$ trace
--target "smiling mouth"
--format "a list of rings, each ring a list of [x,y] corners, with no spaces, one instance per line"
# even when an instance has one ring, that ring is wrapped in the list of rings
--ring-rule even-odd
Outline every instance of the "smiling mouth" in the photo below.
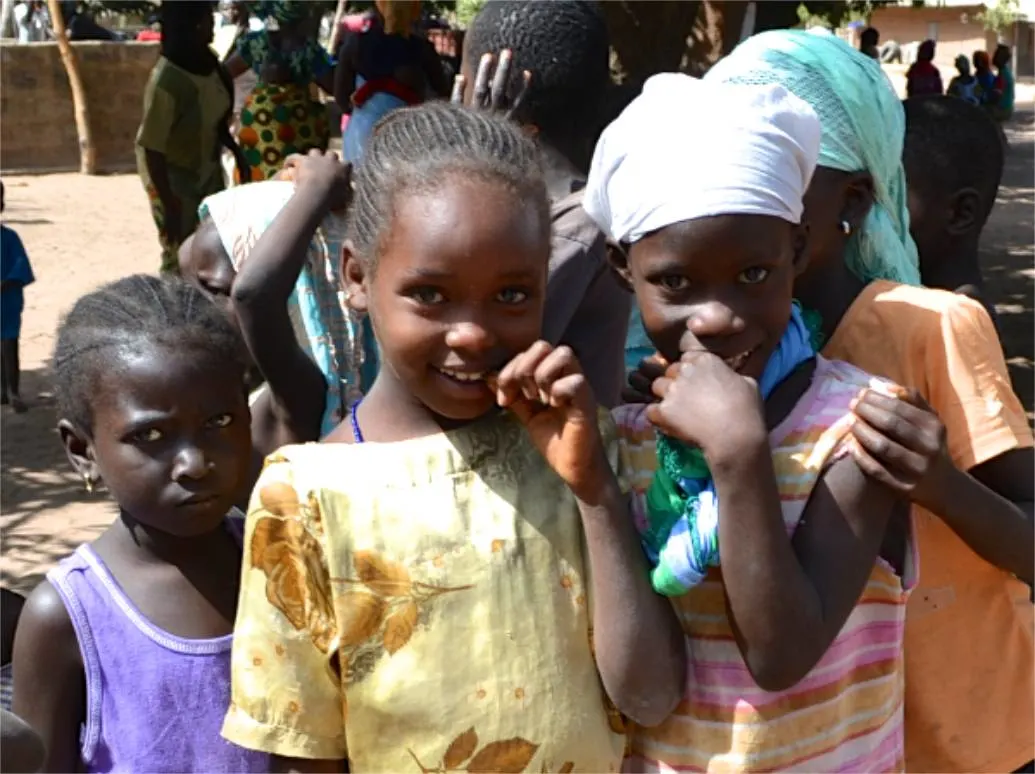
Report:
[[[203,495],[193,495],[185,499],[179,503],[179,507],[193,507],[201,505],[206,505],[214,502],[219,499],[219,496],[215,494],[207,494]]]
[[[489,373],[488,371],[477,372],[467,371],[459,371],[443,368],[435,368],[435,370],[447,377],[461,383],[472,384],[480,382],[484,382]]]
[[[751,349],[730,357],[722,359],[732,371],[733,370],[739,373],[748,360],[759,347],[755,347]]]

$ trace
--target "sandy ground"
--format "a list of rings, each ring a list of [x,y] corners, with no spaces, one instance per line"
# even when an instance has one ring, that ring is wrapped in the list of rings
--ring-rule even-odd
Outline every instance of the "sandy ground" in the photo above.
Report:
[[[96,535],[115,516],[112,504],[103,493],[88,494],[67,463],[57,435],[49,363],[59,316],[81,295],[106,282],[136,272],[156,272],[160,253],[145,197],[136,176],[87,177],[68,175],[5,178],[7,206],[4,222],[21,234],[38,279],[28,290],[21,345],[22,393],[32,406],[29,412],[18,416],[4,406],[0,428],[0,583],[26,594],[55,562],[72,551],[76,545]],[[1033,268],[1033,154],[1035,139],[1032,111],[1020,114],[1008,130],[1011,147],[999,203],[993,212],[982,242],[983,264],[999,315],[1015,387],[1031,412],[1035,385],[1033,377],[1033,295],[1035,275]]]

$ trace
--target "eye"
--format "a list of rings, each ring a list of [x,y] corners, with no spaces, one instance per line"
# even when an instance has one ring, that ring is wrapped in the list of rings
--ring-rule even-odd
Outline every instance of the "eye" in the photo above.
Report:
[[[224,428],[230,426],[233,422],[233,416],[227,412],[216,416],[209,420],[208,424],[213,427],[220,428]]]
[[[509,305],[514,305],[521,304],[529,298],[529,294],[525,291],[518,288],[507,288],[500,291],[497,297],[500,302]]]
[[[672,291],[676,291],[685,290],[690,284],[688,278],[678,275],[664,275],[659,278],[657,282],[664,289]]]
[[[131,438],[134,442],[143,443],[153,443],[159,441],[164,437],[162,432],[156,428],[147,428],[133,434]]]
[[[409,296],[422,305],[435,305],[443,303],[446,300],[444,294],[433,288],[425,287],[415,289],[410,292]]]
[[[745,284],[758,284],[765,281],[768,277],[770,273],[768,269],[756,266],[757,267],[751,267],[742,272],[738,276],[738,281]]]

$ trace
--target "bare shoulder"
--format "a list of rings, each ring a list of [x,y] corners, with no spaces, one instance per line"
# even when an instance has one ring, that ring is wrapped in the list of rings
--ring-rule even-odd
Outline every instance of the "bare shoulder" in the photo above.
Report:
[[[75,627],[62,598],[54,586],[46,579],[35,589],[26,602],[19,620],[15,648],[15,663],[19,662],[18,655],[28,649],[36,660],[59,659],[66,663],[70,662],[81,667],[82,663]]]

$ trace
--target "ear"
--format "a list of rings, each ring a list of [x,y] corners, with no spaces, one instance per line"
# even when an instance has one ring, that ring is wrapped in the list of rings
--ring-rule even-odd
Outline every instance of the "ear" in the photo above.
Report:
[[[844,188],[844,202],[842,207],[841,218],[849,224],[853,232],[860,229],[874,202],[874,186],[872,176],[867,172],[859,172],[850,174]]]
[[[353,244],[347,239],[342,248],[342,280],[350,308],[359,313],[368,313],[369,299],[367,285],[369,274],[367,269],[355,254]]]
[[[606,243],[606,250],[608,263],[612,271],[616,277],[620,285],[629,292],[633,292],[633,287],[631,273],[628,262],[628,255],[626,251],[622,246],[615,242],[608,240]]]
[[[801,276],[807,266],[809,230],[808,223],[803,222],[793,228],[792,237],[792,246],[793,254],[792,263],[795,277]]]
[[[78,476],[88,483],[90,487],[101,479],[100,472],[95,461],[92,442],[88,435],[67,419],[61,419],[58,424],[58,431],[68,459]]]
[[[946,227],[947,233],[953,236],[964,236],[979,228],[980,224],[980,195],[975,188],[963,188],[952,195],[949,203],[950,211],[949,220]]]

